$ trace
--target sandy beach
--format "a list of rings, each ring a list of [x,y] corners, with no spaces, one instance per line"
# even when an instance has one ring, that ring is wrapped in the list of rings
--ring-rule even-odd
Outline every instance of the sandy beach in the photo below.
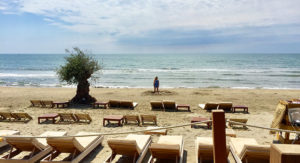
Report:
[[[72,107],[64,109],[30,107],[30,100],[35,99],[59,101],[65,101],[71,99],[75,94],[76,88],[32,88],[0,87],[0,111],[22,112],[26,112],[34,118],[29,123],[5,122],[1,122],[0,129],[6,129],[19,130],[22,135],[32,135],[36,136],[46,131],[67,131],[69,136],[81,131],[98,132],[103,133],[114,132],[131,131],[145,129],[145,127],[139,127],[135,125],[125,125],[122,127],[103,127],[102,122],[103,116],[107,115],[146,114],[153,114],[157,115],[158,121],[158,126],[165,126],[188,123],[190,122],[191,117],[197,116],[210,117],[211,113],[205,111],[199,108],[197,104],[209,102],[223,102],[221,101],[231,102],[235,105],[243,104],[249,106],[249,114],[241,113],[226,113],[226,118],[248,118],[248,124],[269,127],[273,118],[273,114],[280,99],[286,99],[299,98],[300,90],[277,90],[255,89],[237,89],[209,88],[189,89],[185,88],[167,89],[161,89],[164,91],[159,95],[151,93],[152,89],[132,88],[113,89],[111,88],[91,88],[90,94],[95,97],[98,101],[107,101],[110,99],[118,99],[131,100],[138,102],[138,106],[133,110],[125,109],[94,109],[89,106]],[[171,129],[168,131],[168,135],[182,135],[184,139],[185,158],[186,162],[195,162],[195,140],[197,136],[212,136],[211,129],[201,128],[194,129],[188,126],[179,128]],[[93,121],[89,124],[38,124],[37,121],[38,116],[48,113],[62,113],[60,112],[83,113],[89,113]],[[151,111],[149,102],[152,100],[174,100],[179,104],[189,104],[191,107],[191,112],[184,111],[174,112]],[[265,144],[271,143],[274,135],[270,135],[268,131],[254,128],[235,130],[237,137],[251,137],[256,139],[258,143]],[[103,143],[104,148],[98,147],[92,154],[85,158],[84,162],[102,162],[110,155],[111,151],[107,145],[106,140],[113,137],[125,137],[125,135],[105,136]],[[152,136],[153,143],[157,141],[158,136]]]

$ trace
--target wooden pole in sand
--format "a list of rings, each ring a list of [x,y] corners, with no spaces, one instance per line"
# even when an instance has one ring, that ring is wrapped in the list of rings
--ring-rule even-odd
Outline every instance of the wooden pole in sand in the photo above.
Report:
[[[225,114],[223,110],[213,110],[212,113],[212,118],[213,124],[212,122],[212,127],[213,133],[212,131],[213,139],[213,147],[214,163],[227,163],[226,148],[225,123]]]

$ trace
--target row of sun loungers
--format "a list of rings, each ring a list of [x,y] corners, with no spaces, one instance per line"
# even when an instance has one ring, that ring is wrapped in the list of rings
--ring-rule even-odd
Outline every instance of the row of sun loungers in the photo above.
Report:
[[[32,108],[33,107],[42,107],[46,108],[44,107],[52,108],[56,105],[58,107],[60,106],[64,108],[69,106],[69,102],[54,102],[51,100],[30,100]]]
[[[92,120],[90,116],[88,115],[90,114],[74,113],[75,114],[71,113],[58,113],[61,122],[85,122],[90,123]]]
[[[60,163],[68,163],[66,162],[74,163],[78,163],[94,149],[101,144],[103,140],[103,136],[74,137],[61,137],[66,136],[67,132],[61,132],[47,131],[39,136],[55,136],[51,138],[35,138],[23,136],[15,137],[8,137],[4,140],[10,145],[10,151],[9,149],[8,154],[1,158],[0,162],[11,163],[32,163],[36,162],[40,160],[41,163],[55,162]],[[55,160],[61,153],[65,153],[69,154],[69,156],[60,161]],[[30,154],[20,159],[14,157],[22,153],[26,152]],[[81,135],[98,134],[100,133],[80,132],[75,135]]]
[[[176,110],[177,105],[175,101],[168,101],[164,100],[162,101],[151,101],[150,103],[152,111],[153,110]]]
[[[140,117],[137,115],[126,115],[124,116],[125,124],[131,123],[129,122],[137,123],[139,126],[141,122],[143,126],[145,124],[150,124],[148,123],[152,124],[157,125],[157,117],[154,115],[140,115]]]
[[[199,104],[199,107],[205,110],[209,110],[209,111],[217,109],[221,109],[225,111],[231,111],[232,106],[233,106],[232,102],[226,102],[218,103],[214,103],[210,102],[210,103],[203,104]]]
[[[41,160],[42,163],[54,162],[61,163],[65,163],[69,162],[76,163],[80,161],[94,149],[102,143],[104,137],[98,134],[100,133],[80,132],[75,135],[96,135],[98,136],[76,137],[61,137],[67,135],[67,133],[62,131],[60,132],[47,131],[39,136],[54,136],[47,138],[35,138],[23,136],[18,136],[19,132],[18,131],[0,130],[0,136],[17,135],[17,137],[7,137],[1,142],[5,145],[9,144],[11,148],[5,156],[0,159],[0,162],[11,162],[16,163],[21,162],[32,163]],[[157,142],[153,143],[150,135],[142,135],[130,134],[124,138],[116,138],[108,139],[107,142],[112,151],[111,155],[106,160],[106,162],[112,162],[117,155],[129,156],[133,158],[133,162],[142,162],[148,150],[149,150],[151,154],[149,162],[156,160],[172,159],[176,162],[182,162],[183,159],[184,143],[182,136],[160,136]],[[254,138],[230,138],[229,145],[227,145],[227,150],[226,155],[228,156],[230,150],[236,162],[269,162],[270,156],[270,145],[259,145]],[[197,137],[195,142],[196,156],[196,162],[213,161],[213,141],[212,137]],[[57,161],[57,157],[63,153],[70,154],[62,161]],[[29,153],[28,155],[20,159],[14,157],[23,152]]]
[[[134,109],[138,104],[139,103],[128,100],[109,100],[108,104],[110,108],[129,108]]]
[[[26,113],[18,113],[4,112],[0,112],[0,120],[3,121],[13,121],[26,122],[31,120],[32,118],[31,116]]]

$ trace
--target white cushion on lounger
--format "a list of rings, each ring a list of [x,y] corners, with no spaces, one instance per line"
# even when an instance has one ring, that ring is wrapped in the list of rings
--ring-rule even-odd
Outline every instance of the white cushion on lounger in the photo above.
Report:
[[[182,146],[183,138],[182,136],[160,136],[158,141],[157,144],[162,144],[175,145],[179,145],[181,150]]]
[[[149,135],[142,135],[130,134],[124,139],[131,140],[135,140],[137,145],[139,149],[139,151],[142,151],[151,138],[151,136]]]
[[[20,132],[15,130],[0,130],[0,136],[4,136],[15,135],[20,135]]]
[[[35,145],[43,149],[47,148],[48,146],[46,138],[33,138],[32,140]],[[63,131],[47,131],[43,133],[39,136],[63,136],[67,134],[67,132]]]
[[[94,143],[95,140],[99,137],[101,136],[89,136],[87,137],[75,137],[73,141],[74,141],[74,144],[78,150],[82,152],[83,151],[93,143]],[[80,132],[75,135],[87,135],[98,134],[100,133],[86,132]]]
[[[199,104],[199,106],[202,110],[203,109],[205,108],[205,104]]]
[[[231,138],[230,141],[234,149],[234,152],[239,156],[241,156],[242,151],[244,147],[244,145],[258,145],[257,141],[253,138]]]

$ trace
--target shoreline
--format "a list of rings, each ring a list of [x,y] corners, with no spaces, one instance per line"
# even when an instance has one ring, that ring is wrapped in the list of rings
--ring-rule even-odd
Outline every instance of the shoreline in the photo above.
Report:
[[[165,87],[159,88],[163,90],[168,89],[231,89],[236,90],[234,89],[241,90],[300,90],[300,88],[281,88],[273,87],[275,88],[269,87],[219,87],[215,86],[217,87]],[[120,86],[90,86],[90,88],[99,89],[153,89],[153,87],[138,87]],[[14,88],[50,88],[48,89],[55,88],[66,88],[75,89],[77,86],[38,86],[0,86],[1,89],[1,87]]]

